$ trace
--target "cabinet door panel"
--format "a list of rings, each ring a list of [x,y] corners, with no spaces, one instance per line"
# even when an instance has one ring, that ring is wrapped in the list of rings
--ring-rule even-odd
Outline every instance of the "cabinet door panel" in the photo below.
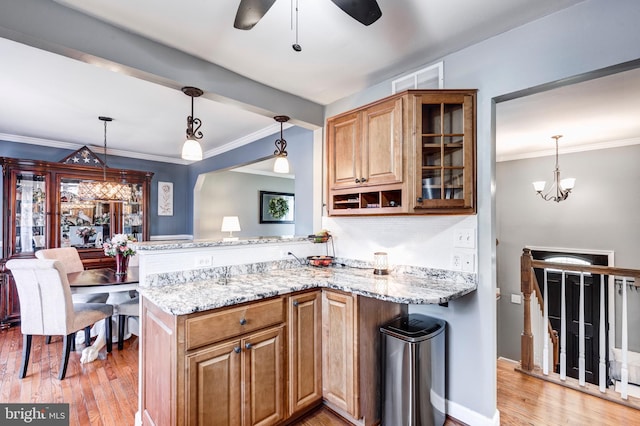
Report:
[[[243,424],[248,425],[259,425],[263,426],[275,424],[284,418],[284,386],[285,382],[284,365],[284,325],[280,327],[251,335],[242,340],[244,351],[244,408],[245,418]]]
[[[350,187],[357,186],[356,180],[359,180],[362,176],[360,161],[360,134],[361,136],[359,113],[353,113],[329,121],[327,124],[328,136],[328,154],[330,158],[329,177],[330,186],[334,188]]]
[[[317,291],[289,298],[289,343],[290,347],[289,366],[290,381],[289,390],[289,399],[290,413],[294,413],[318,402],[322,397],[321,381],[322,377],[321,356],[321,294]]]
[[[402,107],[402,98],[396,98],[367,109],[363,113],[363,152],[362,156],[363,166],[362,175],[367,179],[366,184],[373,185],[395,183],[401,183],[403,179],[403,154]]]
[[[216,426],[241,425],[241,364],[240,341],[236,341],[199,351],[186,357],[189,392],[187,398],[189,424],[202,426],[206,425]]]
[[[331,291],[323,291],[322,311],[323,323],[322,343],[323,363],[323,398],[357,418],[359,409],[356,404],[358,376],[356,361],[357,357],[356,350],[357,346],[354,320],[355,316],[354,298],[350,295]]]

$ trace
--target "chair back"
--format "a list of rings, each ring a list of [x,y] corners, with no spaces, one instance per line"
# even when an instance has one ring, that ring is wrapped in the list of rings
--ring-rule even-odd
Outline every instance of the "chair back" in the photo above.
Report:
[[[43,249],[35,252],[35,256],[40,259],[55,259],[61,261],[64,266],[66,274],[67,273],[79,272],[84,270],[84,266],[77,250],[75,247],[65,247],[61,248],[57,248]]]
[[[14,278],[19,296],[21,317],[21,334],[38,335],[66,335],[73,331],[74,315],[74,309],[71,292],[64,267],[60,261],[48,259],[12,259],[6,262],[6,266],[11,272]]]

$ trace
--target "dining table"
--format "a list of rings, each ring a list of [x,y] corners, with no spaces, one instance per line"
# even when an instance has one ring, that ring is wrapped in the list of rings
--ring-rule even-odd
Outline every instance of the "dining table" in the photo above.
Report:
[[[117,275],[115,268],[105,268],[89,269],[78,272],[69,273],[67,276],[72,294],[108,293],[135,290],[137,289],[139,280],[139,267],[128,267],[125,275]]]

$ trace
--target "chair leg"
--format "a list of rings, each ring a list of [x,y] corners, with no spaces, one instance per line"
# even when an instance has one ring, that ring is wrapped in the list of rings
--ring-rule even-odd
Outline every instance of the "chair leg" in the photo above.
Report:
[[[45,342],[48,346],[51,342],[51,336],[46,336]]]
[[[75,336],[75,332],[73,333],[72,334],[71,351],[76,351]]]
[[[112,317],[110,316],[106,318],[105,319],[105,336],[107,351],[109,354],[112,350]]]
[[[63,337],[63,354],[60,366],[60,370],[58,378],[59,380],[63,380],[65,377],[70,353],[72,344],[75,340],[75,333],[68,334]]]
[[[118,350],[122,350],[123,348],[123,341],[125,325],[126,317],[125,315],[118,315]]]
[[[84,330],[85,346],[86,347],[90,346],[91,344],[90,326],[86,326]]]
[[[32,335],[23,335],[23,348],[21,366],[19,372],[19,379],[25,378],[28,365],[30,354]]]

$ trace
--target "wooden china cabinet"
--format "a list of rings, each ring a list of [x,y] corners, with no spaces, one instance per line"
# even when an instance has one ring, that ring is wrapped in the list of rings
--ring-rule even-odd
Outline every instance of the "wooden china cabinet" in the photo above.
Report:
[[[19,321],[19,306],[16,289],[11,274],[5,267],[6,261],[13,258],[33,258],[39,249],[62,247],[77,247],[86,269],[112,266],[115,260],[104,255],[101,244],[117,233],[127,233],[141,241],[149,239],[149,206],[152,172],[104,168],[101,160],[87,148],[83,147],[59,163],[0,157],[3,176],[3,239],[2,244],[0,310],[0,323],[4,326]],[[123,183],[130,188],[130,197],[125,201],[108,201],[92,199],[82,199],[79,193],[79,186],[102,182],[112,182]]]

